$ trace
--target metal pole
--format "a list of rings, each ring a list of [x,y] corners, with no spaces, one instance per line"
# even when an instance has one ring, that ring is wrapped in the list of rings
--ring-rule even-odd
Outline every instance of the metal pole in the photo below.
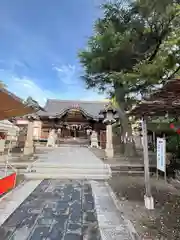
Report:
[[[163,136],[165,143],[165,165],[164,174],[164,178],[165,182],[167,182],[167,178],[166,165],[167,160],[166,151],[166,135],[164,132]]]
[[[149,209],[154,209],[154,202],[151,193],[150,179],[149,166],[149,160],[148,149],[147,132],[147,127],[145,118],[143,116],[142,121],[142,127],[143,141],[143,145],[144,163],[144,168],[145,186],[145,194],[144,198],[145,202],[145,207]]]

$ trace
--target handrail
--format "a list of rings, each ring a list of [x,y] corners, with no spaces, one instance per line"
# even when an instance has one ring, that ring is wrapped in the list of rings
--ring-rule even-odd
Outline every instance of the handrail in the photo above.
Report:
[[[29,163],[26,169],[26,170],[28,173],[31,169],[33,165],[38,159],[34,161],[30,163]],[[33,155],[31,159],[35,157]]]
[[[12,166],[9,162],[9,160],[8,162],[10,155],[11,157],[10,150],[12,147],[12,141],[10,141],[8,151],[7,157],[5,165],[5,178],[7,176],[8,168],[8,166],[12,168],[11,169],[17,174],[17,169]]]

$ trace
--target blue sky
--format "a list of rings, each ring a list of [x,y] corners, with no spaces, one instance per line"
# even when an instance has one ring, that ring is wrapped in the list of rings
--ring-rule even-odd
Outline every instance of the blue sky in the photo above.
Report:
[[[0,40],[0,79],[5,82],[9,90],[15,93],[20,97],[25,98],[30,95],[43,105],[47,98],[72,99],[89,100],[100,100],[105,97],[91,90],[86,90],[83,82],[80,77],[83,73],[77,57],[78,50],[85,47],[87,42],[88,36],[92,35],[94,20],[100,15],[99,5],[101,0],[19,0],[0,0],[0,31],[1,35]]]

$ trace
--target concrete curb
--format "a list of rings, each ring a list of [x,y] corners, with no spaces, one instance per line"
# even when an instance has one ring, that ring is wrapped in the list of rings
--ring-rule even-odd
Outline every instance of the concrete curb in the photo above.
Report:
[[[105,182],[90,181],[91,186],[94,199],[97,216],[98,223],[101,236],[102,240],[107,240],[112,239],[116,240],[123,239],[139,240],[141,238],[135,238],[132,233],[132,227],[130,230],[129,223],[127,223],[122,216],[122,212],[120,213],[115,203],[110,190],[108,186]],[[134,232],[136,231],[133,228]]]
[[[135,240],[141,240],[140,236],[139,236],[134,227],[131,221],[127,219],[125,219],[124,214],[122,216],[126,224],[132,239]],[[120,206],[120,202],[117,198],[115,194],[109,184],[106,181],[105,185],[106,185],[111,196],[116,207],[119,212],[123,213],[119,206]]]

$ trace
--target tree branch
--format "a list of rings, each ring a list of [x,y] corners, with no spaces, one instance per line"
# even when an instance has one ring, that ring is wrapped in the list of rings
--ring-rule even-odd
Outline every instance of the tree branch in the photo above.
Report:
[[[167,79],[168,80],[172,79],[176,73],[180,70],[180,64],[176,69]]]
[[[148,61],[149,62],[151,62],[156,56],[159,50],[162,43],[162,39],[163,38],[159,39],[158,44],[157,44],[155,49],[151,56],[150,57]]]
[[[168,22],[162,31],[159,37],[158,42],[154,51],[150,57],[148,61],[149,62],[151,62],[156,56],[158,52],[163,41],[163,40],[168,33],[169,27],[171,23],[176,16],[176,14],[173,14],[171,18],[170,18]]]

